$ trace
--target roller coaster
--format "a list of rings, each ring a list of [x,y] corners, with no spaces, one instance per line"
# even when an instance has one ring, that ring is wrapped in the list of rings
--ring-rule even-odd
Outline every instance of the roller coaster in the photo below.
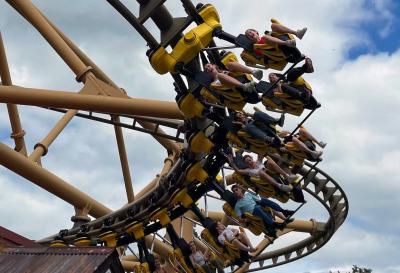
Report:
[[[28,21],[48,42],[74,73],[77,81],[84,85],[79,93],[18,87],[12,84],[3,43],[0,36],[0,70],[1,74],[0,101],[7,104],[12,130],[11,136],[15,142],[15,149],[0,143],[0,161],[1,165],[72,205],[78,213],[72,217],[73,227],[36,241],[42,245],[55,247],[70,246],[104,246],[116,247],[121,255],[121,262],[127,272],[154,272],[154,253],[165,258],[177,270],[183,272],[203,272],[191,265],[187,251],[187,241],[194,240],[201,249],[210,248],[213,253],[224,261],[227,267],[236,272],[249,272],[262,270],[288,263],[309,255],[325,245],[346,219],[348,211],[348,199],[337,182],[314,163],[303,159],[295,164],[299,175],[298,186],[325,209],[329,216],[326,221],[296,219],[277,232],[277,239],[262,233],[258,237],[257,252],[245,259],[234,249],[217,245],[207,231],[207,222],[220,221],[226,225],[240,225],[227,211],[211,211],[207,206],[207,199],[214,198],[228,203],[229,185],[237,182],[236,174],[227,175],[227,156],[234,148],[274,156],[269,147],[260,145],[232,132],[228,121],[232,120],[232,110],[241,110],[250,99],[242,95],[234,98],[225,96],[210,86],[210,78],[201,70],[205,63],[212,62],[223,66],[226,59],[237,61],[232,53],[223,51],[215,43],[216,38],[227,41],[244,50],[241,56],[247,65],[283,70],[287,63],[293,63],[283,76],[304,58],[298,51],[286,49],[270,55],[269,59],[255,60],[252,54],[253,46],[244,35],[235,36],[225,32],[220,22],[217,10],[210,4],[194,4],[189,0],[180,1],[187,16],[174,18],[163,3],[167,0],[137,0],[140,7],[137,17],[119,0],[106,0],[143,38],[148,46],[146,54],[153,69],[160,75],[169,73],[174,81],[175,102],[131,98],[120,88],[43,14],[28,0],[6,0],[10,5]],[[41,166],[41,158],[47,154],[52,143],[74,117],[78,117],[114,126],[125,185],[128,203],[118,210],[113,211]],[[168,155],[160,173],[139,193],[133,194],[122,128],[142,132],[153,136],[166,150]],[[20,122],[17,105],[28,105],[63,113],[62,117],[44,139],[36,143],[32,153],[28,156],[24,138],[25,133]],[[269,99],[263,96],[254,102],[262,102],[268,111],[273,109],[299,116],[306,110],[310,110],[303,123],[318,107],[299,107],[289,103],[286,108],[275,107],[276,101],[264,102]],[[306,238],[286,246],[272,250],[267,247],[287,234],[295,232],[306,234]],[[262,194],[249,184],[247,188],[267,197],[283,202],[293,198],[274,189]],[[160,31],[160,40],[156,39],[144,25],[148,20],[152,20]],[[205,227],[200,236],[195,237],[193,231],[195,225]],[[128,254],[129,244],[137,244],[138,253]],[[291,169],[293,158],[285,157],[281,160]],[[205,199],[205,209],[201,210],[198,205],[200,199]],[[273,86],[264,87],[259,84],[257,88],[270,90]],[[96,219],[91,221],[84,211]],[[159,235],[161,230],[169,236]],[[166,133],[161,127],[169,128]]]

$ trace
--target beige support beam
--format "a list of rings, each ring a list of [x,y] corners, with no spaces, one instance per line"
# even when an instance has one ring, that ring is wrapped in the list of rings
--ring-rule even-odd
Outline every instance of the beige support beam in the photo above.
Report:
[[[19,152],[25,156],[27,156],[27,152],[25,143],[24,138],[25,132],[22,128],[20,120],[17,106],[13,104],[7,104],[7,108],[9,116],[12,132],[11,136],[14,140],[15,144],[15,150]],[[1,84],[5,86],[11,86],[12,84],[11,78],[7,61],[6,54],[1,34],[0,31],[0,70]]]
[[[48,150],[49,147],[52,143],[71,120],[76,114],[78,110],[68,110],[64,115],[57,123],[55,126],[48,134],[44,139],[36,144],[34,148],[35,148],[31,155],[28,158],[34,162],[36,162],[41,159],[39,158],[42,156],[47,154]]]
[[[24,156],[5,145],[0,142],[0,164],[49,192],[60,198],[73,206],[78,208],[87,206],[90,207],[89,214],[97,218],[106,215],[112,211],[86,194],[80,191],[60,178],[36,164]]]
[[[158,117],[166,117],[176,119],[183,119],[183,116],[179,110],[175,102],[153,100],[133,98],[118,98],[92,95],[78,94],[70,92],[56,91],[39,89],[16,87],[0,86],[0,102],[9,103],[13,103],[27,105],[73,109],[90,111],[105,112],[119,114],[128,114]]]
[[[134,199],[134,193],[131,178],[127,156],[125,146],[123,135],[122,128],[117,126],[114,126],[115,133],[117,142],[121,166],[124,179],[125,188],[127,196],[128,203],[132,202]],[[113,119],[115,119],[119,121],[119,117],[113,117]]]

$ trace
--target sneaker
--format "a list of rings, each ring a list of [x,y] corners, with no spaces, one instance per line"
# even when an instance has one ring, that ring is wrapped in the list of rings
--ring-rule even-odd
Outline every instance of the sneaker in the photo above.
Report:
[[[296,181],[298,178],[298,176],[296,175],[292,175],[294,174],[290,175],[286,178],[286,180],[288,183],[292,183]]]
[[[276,229],[280,229],[281,230],[285,228],[286,224],[285,222],[280,223],[276,222],[275,221],[274,226]]]
[[[320,141],[319,143],[318,141],[318,145],[322,148],[326,148],[324,147],[328,144],[322,141]]]
[[[305,34],[307,30],[306,26],[305,28],[297,30],[296,32],[296,36],[301,40]]]
[[[313,159],[319,159],[323,153],[322,151],[313,151],[311,155]]]
[[[263,76],[263,71],[259,69],[255,69],[252,71],[252,75],[258,80],[261,80]]]
[[[308,73],[313,73],[314,71],[314,69],[312,61],[310,58],[306,58],[305,61],[305,69],[306,67],[305,72]]]
[[[285,119],[285,115],[286,114],[282,113],[280,118],[279,119],[277,123],[280,127],[283,127]]]
[[[294,47],[292,48],[296,47],[296,43],[295,40],[288,40],[287,39],[286,44],[288,47]]]
[[[291,191],[293,187],[290,185],[281,184],[280,186],[279,184],[279,189],[285,192],[289,192]]]
[[[243,91],[248,92],[246,93],[251,93],[256,92],[256,83],[252,81],[244,84],[243,85]]]
[[[264,141],[268,144],[273,144],[274,142],[274,138],[273,137],[265,136]]]

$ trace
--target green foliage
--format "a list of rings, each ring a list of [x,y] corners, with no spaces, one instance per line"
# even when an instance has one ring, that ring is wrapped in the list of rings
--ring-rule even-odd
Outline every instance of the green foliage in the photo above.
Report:
[[[353,265],[352,270],[351,272],[342,272],[345,273],[372,273],[372,269],[361,267],[356,266],[358,265]],[[336,273],[332,271],[331,271],[328,273]],[[337,271],[337,273],[342,273],[339,271]]]

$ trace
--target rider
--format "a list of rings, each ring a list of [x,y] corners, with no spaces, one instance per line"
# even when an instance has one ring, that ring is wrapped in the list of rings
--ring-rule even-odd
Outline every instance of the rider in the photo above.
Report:
[[[228,70],[223,70],[217,67],[217,65],[209,63],[204,66],[204,70],[212,76],[214,81],[213,83],[219,85],[225,85],[233,87],[237,87],[241,88],[246,92],[251,93],[256,91],[255,87],[256,83],[252,81],[247,83],[242,83],[230,75],[229,76],[230,72],[239,72],[243,73],[252,74],[256,79],[260,80],[263,75],[263,71],[258,69],[251,69],[239,63],[235,62],[230,62],[225,65]]]
[[[272,91],[275,92],[279,91],[287,94],[293,98],[302,101],[305,105],[309,104],[312,93],[312,89],[309,83],[304,80],[302,76],[305,73],[310,73],[314,72],[312,61],[310,58],[306,58],[304,64],[300,67],[296,67],[289,71],[284,82],[278,82],[276,88]],[[270,83],[274,83],[278,81],[281,75],[277,73],[270,73],[269,76]]]
[[[225,241],[232,243],[241,250],[244,251],[249,252],[253,252],[257,250],[257,249],[253,247],[249,239],[244,231],[240,231],[236,229],[230,228],[229,228],[224,225],[219,221],[216,224],[216,229],[218,232],[218,242],[223,245],[224,245]]]
[[[243,169],[239,169],[235,163],[232,156],[228,156],[229,163],[236,172],[242,175],[249,175],[253,177],[259,178],[266,182],[271,184],[282,191],[289,192],[293,189],[292,185],[287,185],[279,183],[272,177],[268,174],[265,169],[270,168],[279,173],[283,175],[288,183],[294,182],[298,177],[295,175],[288,174],[275,163],[272,158],[268,157],[267,156],[267,160],[263,165],[262,161],[263,157],[259,154],[256,163],[250,155],[244,155],[243,160],[248,167],[249,168]]]
[[[234,115],[234,124],[237,125],[252,136],[259,139],[263,140],[269,144],[280,144],[280,142],[276,135],[276,130],[271,127],[271,125],[278,125],[281,127],[283,126],[285,117],[283,113],[279,119],[274,118],[263,112],[257,111],[254,113],[252,118],[248,118],[246,113],[242,111],[237,111]]]
[[[265,43],[271,44],[284,45],[295,48],[296,44],[294,40],[287,40],[285,41],[278,38],[271,36],[270,32],[266,32],[261,38],[259,34],[255,29],[247,29],[245,32],[245,36],[251,40],[255,44],[267,44]],[[284,34],[285,33],[293,34],[300,39],[302,39],[307,30],[307,28],[300,29],[296,31],[289,28],[281,24],[276,23],[272,23],[271,28],[272,32]],[[258,49],[254,49],[253,52],[258,55],[263,55],[262,51]]]
[[[243,221],[242,215],[247,212],[260,217],[263,221],[268,232],[272,237],[276,237],[276,228],[282,229],[286,224],[285,222],[281,223],[278,223],[274,221],[271,215],[263,210],[263,207],[267,207],[271,208],[276,216],[285,221],[289,217],[294,213],[294,211],[288,210],[283,209],[276,203],[266,198],[261,197],[248,193],[240,186],[236,184],[232,186],[232,190],[237,200],[234,209],[235,212],[241,222]]]

